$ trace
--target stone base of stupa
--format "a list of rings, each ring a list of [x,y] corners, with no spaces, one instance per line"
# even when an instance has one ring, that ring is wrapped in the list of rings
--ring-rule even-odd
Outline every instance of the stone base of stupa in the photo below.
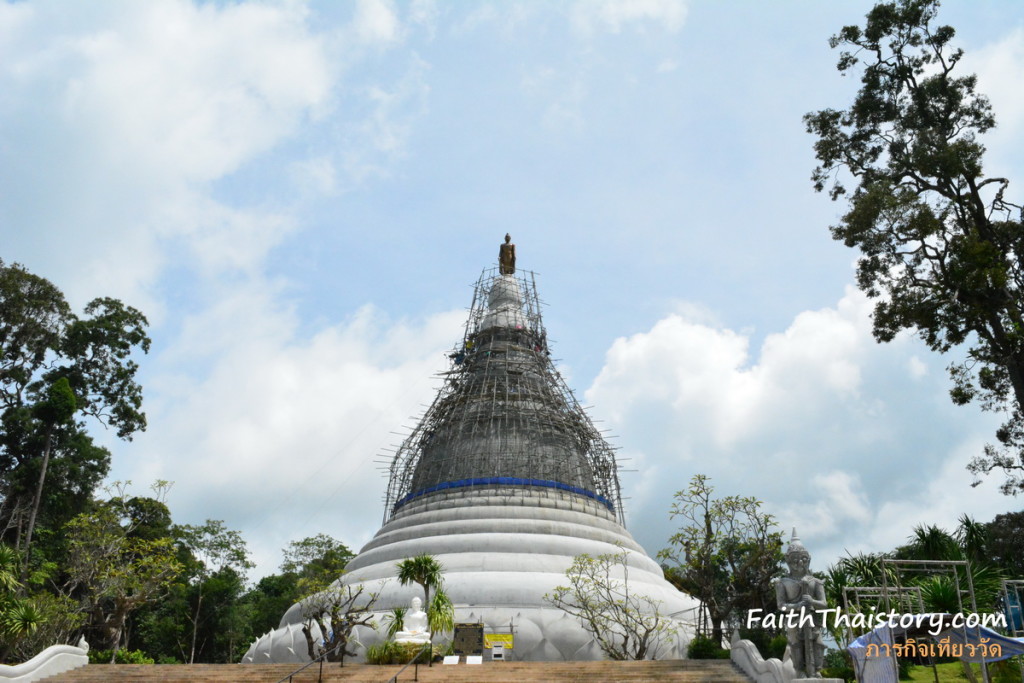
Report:
[[[514,646],[505,658],[522,661],[593,660],[605,658],[596,642],[579,621],[544,599],[558,586],[567,584],[565,573],[576,555],[586,553],[592,556],[619,552],[620,547],[628,551],[628,582],[631,594],[648,596],[660,603],[659,614],[671,616],[677,632],[665,640],[651,658],[683,659],[692,634],[699,603],[667,582],[659,565],[648,557],[604,504],[587,496],[552,488],[515,486],[481,486],[438,492],[407,502],[349,565],[342,583],[362,586],[380,595],[375,606],[381,617],[391,608],[408,606],[412,598],[422,594],[418,585],[401,586],[396,578],[396,563],[419,554],[432,554],[444,567],[444,587],[455,606],[456,623],[483,623],[485,633],[514,633]],[[284,615],[280,627],[254,642],[242,661],[249,662],[308,661],[306,642],[301,630],[301,604],[296,604]],[[369,628],[357,628],[360,661],[365,648],[383,641],[383,635]]]

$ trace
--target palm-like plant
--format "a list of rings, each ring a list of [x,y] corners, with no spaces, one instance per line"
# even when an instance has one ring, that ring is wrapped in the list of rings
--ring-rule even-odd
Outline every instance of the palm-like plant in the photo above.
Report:
[[[17,578],[20,564],[18,553],[7,545],[0,544],[0,657],[6,657],[9,648],[20,639],[34,632],[42,620],[42,615],[34,604],[26,599],[18,597],[16,591],[22,586]]]
[[[888,556],[881,554],[870,554],[860,553],[842,558],[838,564],[848,577],[848,585],[855,586],[876,586],[881,585],[884,571],[886,580],[890,584],[895,584],[896,576],[892,567],[881,563]]]
[[[978,610],[985,611],[992,609],[999,599],[1001,593],[1003,574],[999,569],[979,564],[972,564],[970,568],[971,578]]]
[[[443,566],[431,555],[424,554],[401,561],[397,564],[398,578],[401,585],[408,585],[415,582],[424,589],[424,604],[429,610],[431,589],[440,585],[442,580]]]
[[[387,624],[387,639],[392,640],[398,632],[404,630],[404,618],[408,608],[404,607],[394,607],[383,617]]]
[[[17,552],[9,546],[5,544],[0,544],[0,592],[7,593],[15,591],[20,585],[17,576],[17,572],[19,564],[19,557]]]
[[[443,588],[439,586],[434,593],[431,603],[427,611],[428,617],[428,627],[432,634],[436,632],[445,632],[454,630],[454,607],[452,602]]]
[[[828,567],[825,573],[825,579],[824,583],[826,592],[826,598],[830,606],[843,606],[843,598],[844,588],[853,585],[855,579],[851,575],[847,567],[841,562]]]
[[[881,608],[881,597],[876,593],[863,593],[855,592],[844,596],[844,589],[873,588],[886,584],[890,586],[898,586],[897,573],[893,566],[882,562],[889,556],[885,554],[871,554],[860,553],[842,558],[836,563],[828,568],[825,579],[826,597],[831,607],[839,606],[852,613],[868,611]],[[829,629],[837,642],[845,642],[846,634],[843,628]],[[852,604],[845,603],[847,598],[853,598]],[[861,635],[855,631],[853,635]]]
[[[5,606],[0,627],[6,637],[14,639],[21,638],[34,632],[43,618],[36,606],[24,600],[17,600]]]
[[[959,524],[956,534],[956,539],[959,543],[965,556],[973,563],[987,560],[987,524],[978,522],[965,513],[959,518]]]
[[[935,575],[929,577],[920,584],[921,592],[926,609],[933,612],[953,613],[962,612],[964,607],[961,603],[963,596],[957,589],[956,583],[950,575]]]
[[[920,524],[915,527],[906,550],[909,559],[922,560],[959,560],[963,558],[960,546],[955,538],[945,530],[933,524],[927,526]]]
[[[1001,588],[1002,575],[998,570],[978,564],[970,566],[970,585],[965,574],[959,574],[958,579],[948,574],[928,576],[919,583],[926,607],[932,611],[953,613],[955,612],[975,609],[970,603],[969,586],[973,586],[977,608],[982,611],[988,611],[997,602]]]

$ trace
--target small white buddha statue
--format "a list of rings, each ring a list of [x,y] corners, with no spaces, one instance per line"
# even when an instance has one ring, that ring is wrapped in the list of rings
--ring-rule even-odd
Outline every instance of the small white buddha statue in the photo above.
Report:
[[[414,597],[411,602],[411,606],[405,615],[403,620],[404,630],[400,631],[395,634],[395,642],[411,642],[426,643],[430,641],[430,633],[428,629],[427,615],[422,609],[422,602],[419,597]]]

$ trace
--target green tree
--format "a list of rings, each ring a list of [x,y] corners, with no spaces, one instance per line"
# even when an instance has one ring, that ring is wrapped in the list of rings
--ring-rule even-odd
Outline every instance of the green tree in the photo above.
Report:
[[[922,608],[927,611],[952,613],[977,609],[986,613],[995,609],[999,596],[1003,574],[998,557],[991,552],[991,525],[978,523],[965,514],[960,517],[957,531],[953,534],[934,524],[918,524],[906,544],[884,553],[850,555],[841,559],[826,572],[826,591],[830,607],[840,606],[849,611],[864,611],[893,609],[900,612],[913,612]],[[856,597],[853,590],[848,592],[849,604],[844,602],[844,589],[867,588]],[[846,642],[846,632],[831,630],[837,642]],[[891,589],[887,598],[878,590],[884,585]],[[1012,549],[1013,556],[1019,556],[1019,539]],[[969,587],[973,587],[975,604],[972,605]],[[967,566],[938,563],[960,563],[967,560]],[[925,561],[902,564],[897,561]]]
[[[119,495],[104,503],[98,503],[95,509],[74,518],[64,528],[68,552],[63,569],[66,577],[62,590],[63,594],[78,601],[102,647],[112,651],[112,661],[121,646],[127,621],[132,612],[155,599],[165,591],[181,570],[172,538],[144,539],[132,534],[138,523],[130,517],[130,506],[126,505],[122,487]],[[154,487],[159,499],[166,491],[168,484],[159,481]]]
[[[976,565],[992,565],[988,550],[988,532],[987,525],[976,521],[966,514],[959,517],[957,530],[952,533],[933,524],[920,524],[914,527],[912,536],[908,540],[908,544],[898,547],[893,554],[895,558],[915,560],[967,560]]]
[[[250,623],[254,635],[259,635],[277,628],[282,616],[288,608],[301,598],[301,594],[298,589],[297,577],[293,574],[273,574],[262,578],[249,590],[244,599],[245,604],[249,605]]]
[[[699,600],[706,610],[711,622],[711,639],[720,644],[724,641],[724,626],[740,620],[736,617],[740,611],[750,609],[775,610],[775,601],[772,581],[781,574],[782,552],[781,533],[775,529],[775,517],[761,511],[761,501],[751,497],[729,496],[717,499],[713,497],[714,489],[708,477],[698,474],[693,477],[687,489],[676,493],[670,512],[670,518],[681,517],[686,524],[669,539],[670,547],[659,552],[659,558],[670,563],[668,572],[675,585]]]
[[[139,311],[111,298],[96,298],[85,307],[85,317],[74,316],[61,291],[48,281],[15,264],[7,266],[0,259],[0,484],[4,502],[7,529],[15,528],[15,544],[26,553],[26,562],[42,503],[48,499],[44,487],[52,457],[87,457],[99,462],[105,475],[108,453],[93,446],[79,417],[91,417],[116,430],[118,437],[130,440],[132,434],[145,428],[141,390],[134,377],[138,367],[131,357],[137,348],[148,352],[150,341],[145,332],[147,321]],[[85,484],[95,486],[95,477],[88,476]],[[65,476],[73,471],[63,467]]]
[[[283,552],[284,556],[281,569],[284,573],[296,575],[300,581],[310,581],[328,584],[342,575],[348,563],[355,555],[345,544],[326,534],[319,534],[314,536],[291,542]]]
[[[302,613],[304,620],[302,628],[307,644],[307,651],[310,659],[324,658],[328,661],[343,663],[346,656],[354,656],[356,652],[347,648],[356,626],[373,626],[373,608],[378,598],[378,593],[368,593],[362,584],[354,586],[336,582],[302,599]],[[320,641],[314,634],[313,625],[318,629]]]
[[[191,628],[191,639],[187,662],[195,663],[198,634],[204,621],[224,621],[230,619],[230,611],[238,606],[244,584],[244,572],[255,565],[249,560],[246,543],[238,531],[227,529],[222,520],[206,520],[205,524],[197,526],[185,525],[176,528],[176,535],[189,557],[189,573],[193,590],[189,620]],[[203,603],[206,591],[214,591],[220,599]]]
[[[76,602],[33,585],[31,581],[25,588],[30,592],[28,596],[22,599],[38,613],[35,629],[23,631],[13,642],[13,646],[1,661],[6,661],[8,656],[13,664],[25,662],[56,643],[75,643],[84,623],[84,615],[78,611]]]
[[[1008,577],[1013,578],[1024,579],[1024,527],[1024,511],[999,514],[991,522],[986,525],[987,546],[988,558],[995,566],[1003,570]]]
[[[45,443],[37,486],[30,510],[28,525],[25,538],[26,562],[23,576],[27,575],[27,555],[31,547],[32,537],[42,496],[45,479],[53,444],[53,437],[58,427],[69,423],[77,408],[77,402],[66,377],[60,377],[47,387],[45,397],[33,406],[35,415],[45,432]]]
[[[249,624],[251,608],[244,599],[246,592],[246,575],[241,571],[229,565],[215,570],[200,583],[190,584],[186,593],[186,605],[191,607],[186,625],[191,630],[190,647],[194,638],[196,642],[186,661],[210,663],[230,663],[239,661],[244,651],[241,646],[249,644],[255,635]],[[202,598],[202,610],[196,611],[200,594]]]
[[[816,190],[828,189],[833,200],[848,195],[848,211],[831,230],[834,238],[860,250],[857,274],[859,287],[876,300],[873,319],[876,340],[889,342],[902,330],[916,331],[932,350],[942,353],[963,345],[967,359],[950,366],[953,402],[961,405],[977,399],[983,409],[1003,413],[1007,420],[996,432],[996,442],[967,466],[977,476],[1000,468],[1006,475],[1002,491],[1010,495],[1024,490],[1024,294],[1024,228],[1021,207],[1007,199],[1008,179],[984,175],[981,136],[996,124],[988,100],[976,91],[975,75],[956,75],[963,51],[952,46],[954,28],[934,25],[939,0],[900,0],[879,3],[867,14],[865,27],[847,26],[829,40],[832,47],[843,47],[837,66],[842,73],[861,73],[861,86],[851,107],[844,110],[826,109],[805,115],[807,130],[816,136],[815,150],[819,165],[812,174]],[[857,186],[846,195],[850,176]]]
[[[629,590],[629,551],[620,547],[617,552],[595,556],[584,554],[576,556],[566,574],[569,584],[557,586],[552,593],[544,596],[547,601],[580,620],[583,626],[595,639],[605,656],[613,660],[638,660],[657,657],[660,647],[676,633],[672,621],[660,612],[660,602],[649,597]]]
[[[343,574],[345,568],[354,555],[347,545],[325,534],[318,535],[291,542],[283,551],[283,561],[280,567],[281,573],[264,577],[245,595],[245,602],[250,608],[250,624],[255,634],[262,634],[277,627],[282,614],[293,604],[320,588],[328,586]]]
[[[890,554],[868,554],[860,553],[856,555],[848,555],[827,569],[823,578],[829,608],[840,607],[852,613],[870,611],[870,607],[882,608],[881,602],[867,606],[861,605],[857,596],[845,590],[860,587],[880,587],[883,583],[883,571],[885,575],[885,584],[891,586],[898,585],[897,576],[892,566],[883,564],[882,560],[890,557]],[[846,628],[837,626],[834,620],[826,620],[826,626],[835,641],[844,647],[852,640]],[[859,630],[852,633],[853,637],[861,636],[863,632]]]

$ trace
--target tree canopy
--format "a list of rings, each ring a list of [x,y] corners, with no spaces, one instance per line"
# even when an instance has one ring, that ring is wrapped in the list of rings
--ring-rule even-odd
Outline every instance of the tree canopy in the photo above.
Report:
[[[325,534],[318,534],[298,541],[293,541],[283,550],[284,560],[281,565],[282,573],[297,575],[300,590],[317,589],[327,586],[341,576],[347,564],[356,555],[345,544]]]
[[[98,503],[92,511],[78,515],[64,526],[68,551],[61,568],[66,578],[61,590],[64,595],[79,601],[81,611],[88,617],[90,626],[100,637],[100,642],[111,651],[112,662],[123,641],[125,627],[132,613],[165,592],[181,571],[172,540],[168,537],[149,539],[132,533],[144,520],[132,518],[132,511],[148,509],[151,505],[132,504],[122,494],[105,503]],[[161,505],[163,496],[169,486],[166,482],[159,482],[153,487],[158,496],[150,503]]]
[[[667,577],[679,588],[701,601],[711,620],[711,636],[715,643],[722,644],[725,626],[743,621],[736,616],[742,611],[756,608],[771,612],[776,608],[772,580],[781,574],[782,541],[773,516],[761,511],[761,501],[751,497],[733,496],[713,498],[714,489],[707,476],[698,474],[693,477],[687,489],[676,493],[669,516],[682,518],[684,526],[669,538],[670,547],[659,552],[658,557],[670,563],[666,569]]]
[[[0,495],[3,503],[0,521],[18,548],[28,548],[39,513],[45,515],[47,509],[60,515],[52,524],[56,528],[79,512],[109,467],[109,452],[94,445],[81,418],[92,417],[126,439],[145,427],[146,419],[142,409],[142,387],[134,380],[138,367],[132,356],[138,350],[147,352],[151,343],[145,331],[147,321],[141,312],[112,298],[97,298],[88,303],[81,318],[73,313],[62,292],[54,284],[16,264],[8,266],[0,259]],[[62,486],[43,488],[51,462]]]
[[[1021,207],[1008,198],[1009,179],[984,175],[982,136],[996,124],[989,101],[976,90],[976,77],[958,72],[963,51],[953,46],[954,28],[935,24],[939,0],[900,0],[879,3],[867,14],[865,26],[848,25],[829,40],[832,48],[842,48],[837,67],[841,73],[860,73],[862,85],[849,109],[824,109],[804,116],[808,131],[817,137],[814,147],[819,164],[812,174],[815,188],[848,201],[848,211],[831,230],[834,238],[860,250],[857,274],[859,287],[875,300],[874,335],[878,341],[890,341],[903,329],[917,333],[932,350],[943,353],[962,345],[965,359],[950,366],[953,401],[959,405],[978,400],[982,408],[1004,414],[1005,422],[996,432],[996,442],[970,463],[969,469],[980,476],[998,468],[1005,472],[1004,494],[1024,492],[1024,227]]]
[[[180,548],[190,559],[187,563],[190,579],[188,588],[189,616],[191,635],[188,663],[196,662],[197,643],[201,650],[204,643],[199,640],[200,629],[205,626],[224,626],[224,617],[238,596],[229,594],[234,590],[240,593],[244,585],[246,570],[254,566],[250,560],[246,543],[238,531],[228,529],[222,520],[208,520],[202,525],[182,525],[174,528]],[[214,592],[214,599],[203,601],[212,588]]]
[[[429,607],[430,603],[430,593],[432,589],[440,586],[442,582],[443,566],[431,555],[424,554],[400,561],[397,565],[397,578],[402,585],[407,585],[411,583],[416,583],[424,589],[424,606]]]

